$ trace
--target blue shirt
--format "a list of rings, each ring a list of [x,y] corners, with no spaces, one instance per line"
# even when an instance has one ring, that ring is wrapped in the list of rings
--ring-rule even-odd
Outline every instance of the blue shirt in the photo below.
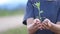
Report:
[[[40,15],[43,17],[45,17],[49,19],[54,23],[58,22],[59,20],[60,22],[60,0],[50,0],[52,1],[46,0],[28,0],[27,7],[26,6],[26,11],[24,19],[24,22],[22,23],[26,24],[26,20],[29,18],[34,18],[35,19],[37,15],[38,17],[39,13],[39,12],[37,8],[33,6],[33,4],[39,1],[40,1],[41,6],[40,4],[40,10],[41,10],[45,11]],[[55,34],[49,30],[39,30],[35,33],[38,34]]]

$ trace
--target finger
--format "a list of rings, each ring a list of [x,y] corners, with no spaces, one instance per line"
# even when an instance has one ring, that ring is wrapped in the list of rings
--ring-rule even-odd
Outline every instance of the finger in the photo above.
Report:
[[[42,22],[38,19],[35,19],[36,22]]]
[[[37,25],[37,23],[33,23],[27,26],[29,29],[30,27],[33,28]]]
[[[38,21],[36,26],[39,27],[41,26],[41,23],[38,23]]]
[[[45,19],[44,21],[45,23],[44,24],[49,27],[49,25],[50,27],[52,22],[48,19]]]
[[[41,23],[37,22],[32,24],[34,25],[32,26],[36,26]]]
[[[34,22],[26,27],[33,27],[37,25],[38,24],[40,24],[36,22],[36,20],[39,21],[39,19],[36,19],[32,21]]]
[[[43,25],[45,29],[49,29],[48,25],[43,24]]]
[[[47,24],[51,21],[48,19],[46,19],[42,22],[46,25],[49,25]]]
[[[47,29],[48,23],[47,19],[46,19],[42,22],[42,26],[44,27],[41,28],[46,29]]]
[[[46,22],[52,22],[48,19],[43,20]]]
[[[33,26],[37,25],[37,23],[35,19],[33,22]]]
[[[33,28],[38,29],[40,29],[38,27],[42,26],[40,25],[42,24],[39,24],[37,25]]]
[[[35,29],[36,29],[41,26],[41,21],[39,19],[35,19],[34,21],[34,25],[33,25]]]
[[[35,26],[39,24],[40,24],[41,21],[38,19],[36,19],[33,21],[34,25],[32,26]]]
[[[40,24],[33,26],[35,24],[30,24],[30,26],[29,24],[27,28],[30,29],[35,30],[35,31],[39,29],[37,28],[41,25]]]
[[[41,30],[43,30],[42,25],[38,28]]]
[[[41,25],[37,28],[41,30],[42,30],[42,24],[40,24]]]
[[[41,25],[39,24],[35,26],[34,26],[33,30],[36,31],[37,31],[39,26]]]
[[[46,29],[43,25],[42,29]]]
[[[43,28],[42,22],[41,24],[38,28],[41,30],[43,30],[44,26]]]
[[[47,29],[49,29],[51,26],[51,21],[49,19],[45,19],[43,22],[44,25],[43,26]]]
[[[48,25],[48,22],[44,21],[43,20],[42,24]]]
[[[43,25],[42,23],[42,29],[46,29]]]

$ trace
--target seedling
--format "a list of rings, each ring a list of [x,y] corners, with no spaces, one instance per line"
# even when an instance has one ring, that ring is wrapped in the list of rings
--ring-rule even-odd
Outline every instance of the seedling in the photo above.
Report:
[[[39,12],[39,14],[38,18],[42,21],[41,13],[42,13],[44,12],[40,10],[40,2],[37,2],[32,5],[37,8]]]

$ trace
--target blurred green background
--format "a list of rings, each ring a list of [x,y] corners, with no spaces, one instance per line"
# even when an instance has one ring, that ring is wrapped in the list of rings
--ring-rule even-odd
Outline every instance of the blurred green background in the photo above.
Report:
[[[0,33],[1,34],[27,34],[27,31],[26,26],[21,26],[23,27],[18,28],[20,27],[10,29],[4,32]]]
[[[19,9],[21,10],[0,10],[0,16],[8,16],[13,15],[11,16],[16,15],[23,15],[25,10],[23,9]]]
[[[26,25],[23,25],[22,22],[24,17],[24,13],[26,10],[26,5],[28,0],[0,0],[0,34],[27,34],[27,29]]]

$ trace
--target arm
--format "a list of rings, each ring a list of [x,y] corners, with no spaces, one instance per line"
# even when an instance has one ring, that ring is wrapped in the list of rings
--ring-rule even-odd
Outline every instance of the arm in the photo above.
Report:
[[[33,23],[34,18],[31,18],[27,19],[27,25],[29,25]]]
[[[57,32],[60,31],[60,23],[59,25],[60,22],[56,22],[58,23],[56,24],[51,25],[53,26],[53,30],[54,28]]]
[[[45,19],[43,22],[43,26],[47,29],[48,29],[56,33],[56,34],[60,34],[60,23],[59,25],[60,22],[57,22],[57,24],[52,23],[49,19]]]
[[[33,34],[39,29],[37,28],[41,25],[40,24],[39,25],[40,21],[41,20],[37,19],[38,22],[37,23],[35,18],[34,20],[34,14],[33,7],[31,1],[32,0],[28,0],[27,7],[26,6],[26,11],[24,19],[25,20],[24,24],[28,23],[27,24],[27,26],[28,34]]]
[[[55,28],[58,28],[56,29],[54,30],[58,30],[56,32],[59,34],[60,34],[60,7],[59,9],[57,19],[57,23],[55,24]]]
[[[57,14],[57,23],[56,24],[52,23],[49,19],[44,21],[45,23],[44,24],[46,28],[47,30],[47,28],[52,31],[58,34],[60,34],[60,8]],[[48,24],[47,26],[45,25]],[[47,22],[47,23],[46,24],[46,22]]]
[[[59,34],[60,34],[60,22],[57,22],[57,24],[52,24],[52,26],[51,30],[56,33]]]

